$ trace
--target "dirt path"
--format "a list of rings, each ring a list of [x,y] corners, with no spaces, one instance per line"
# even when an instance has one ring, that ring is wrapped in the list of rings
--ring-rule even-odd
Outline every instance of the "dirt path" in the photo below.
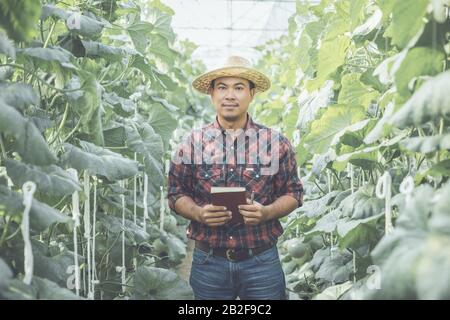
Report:
[[[176,271],[182,279],[188,282],[189,282],[190,270],[191,269],[192,257],[194,246],[194,241],[189,239],[187,245],[187,249],[186,247],[187,252],[186,256],[183,260],[181,264],[177,267]]]

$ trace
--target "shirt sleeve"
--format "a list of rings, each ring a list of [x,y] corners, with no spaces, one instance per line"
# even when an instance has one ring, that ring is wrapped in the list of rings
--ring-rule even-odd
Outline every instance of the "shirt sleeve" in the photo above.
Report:
[[[180,145],[177,150],[175,155],[172,158],[170,162],[170,167],[168,177],[168,203],[170,208],[177,213],[175,209],[175,204],[178,199],[184,196],[188,196],[193,198],[193,184],[192,186],[193,179],[192,168],[192,164],[186,163],[186,159],[188,160],[193,158],[186,157],[186,154],[191,155],[191,145],[189,140],[184,140]]]
[[[275,176],[274,185],[277,199],[278,198],[284,195],[288,195],[294,197],[298,202],[298,207],[301,207],[303,204],[303,197],[304,191],[302,182],[298,176],[297,169],[297,163],[295,157],[295,153],[288,139],[282,136],[280,137],[281,143],[281,148],[282,152],[279,166],[279,170]]]

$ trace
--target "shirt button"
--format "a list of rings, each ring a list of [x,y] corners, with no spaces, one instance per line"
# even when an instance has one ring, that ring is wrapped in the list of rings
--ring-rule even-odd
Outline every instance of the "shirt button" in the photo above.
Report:
[[[234,238],[231,236],[228,238],[231,240]]]
[[[235,170],[232,168],[229,170],[232,172]]]

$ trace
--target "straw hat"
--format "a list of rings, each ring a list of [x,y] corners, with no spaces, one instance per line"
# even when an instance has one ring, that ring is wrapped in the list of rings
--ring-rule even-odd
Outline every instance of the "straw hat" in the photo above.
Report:
[[[212,80],[222,77],[237,77],[246,79],[251,81],[255,84],[256,92],[263,92],[270,88],[270,81],[268,77],[262,73],[253,68],[248,60],[242,57],[236,56],[230,56],[226,61],[222,67],[214,69],[203,74],[196,78],[192,83],[193,87],[200,92],[207,94]]]

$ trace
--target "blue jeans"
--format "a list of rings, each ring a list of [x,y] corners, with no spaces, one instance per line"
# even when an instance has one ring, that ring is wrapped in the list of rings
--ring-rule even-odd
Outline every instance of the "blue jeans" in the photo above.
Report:
[[[195,299],[200,300],[234,300],[238,297],[242,300],[250,299],[253,300],[286,300],[285,283],[285,279],[278,253],[277,247],[273,246],[272,248],[243,261],[236,262],[232,262],[222,257],[215,256],[196,248],[194,249],[192,265],[190,277],[190,284],[194,291]]]

